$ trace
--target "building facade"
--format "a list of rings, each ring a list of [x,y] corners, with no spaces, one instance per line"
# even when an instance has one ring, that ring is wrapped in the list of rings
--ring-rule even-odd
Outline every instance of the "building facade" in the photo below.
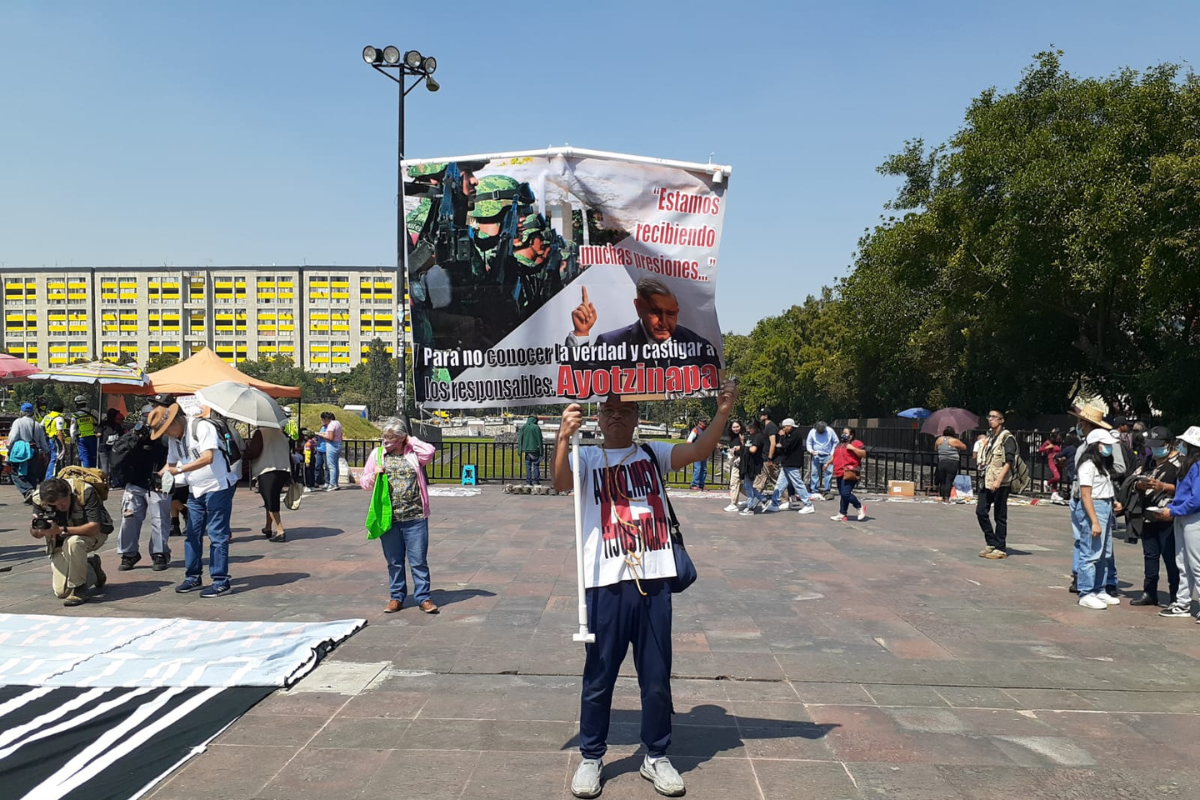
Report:
[[[2,330],[0,348],[45,369],[95,359],[145,365],[151,357],[164,353],[184,359],[207,345],[229,363],[285,356],[313,373],[343,373],[361,362],[372,340],[380,337],[391,355],[402,340],[395,269],[382,268],[315,266],[293,267],[257,266],[249,267],[171,267],[21,268],[0,270]]]

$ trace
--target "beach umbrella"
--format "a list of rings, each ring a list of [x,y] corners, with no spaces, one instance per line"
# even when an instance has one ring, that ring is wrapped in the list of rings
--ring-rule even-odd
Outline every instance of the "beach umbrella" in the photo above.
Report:
[[[8,384],[26,380],[31,376],[40,372],[39,368],[19,358],[5,354],[0,354],[0,384]]]
[[[231,381],[223,381],[197,391],[196,396],[201,402],[227,417],[258,427],[282,429],[288,420],[287,415],[274,399],[261,390]]]
[[[960,433],[967,430],[974,430],[979,429],[980,424],[977,416],[971,412],[960,408],[944,408],[933,413],[921,427],[921,432],[935,436],[939,436],[946,427],[950,427]]]
[[[96,361],[87,363],[65,366],[38,372],[27,377],[31,380],[73,383],[142,386],[149,382],[145,373],[137,364],[117,365],[102,361]]]
[[[905,418],[921,420],[929,418],[934,413],[927,409],[921,408],[910,408],[898,413],[897,416]]]

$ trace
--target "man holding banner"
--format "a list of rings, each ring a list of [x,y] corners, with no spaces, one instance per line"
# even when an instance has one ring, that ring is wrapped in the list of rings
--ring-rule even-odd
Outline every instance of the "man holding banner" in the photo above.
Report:
[[[593,799],[601,793],[602,758],[606,753],[613,691],[624,656],[632,644],[642,700],[641,738],[648,751],[639,772],[664,796],[683,796],[685,784],[665,754],[670,744],[672,704],[670,693],[672,601],[668,580],[676,575],[663,473],[709,457],[717,446],[737,397],[736,384],[727,381],[718,392],[717,412],[708,428],[692,442],[676,444],[653,442],[640,448],[634,441],[639,404],[612,394],[599,406],[599,425],[605,437],[602,446],[579,448],[577,464],[569,456],[572,438],[584,422],[580,404],[570,404],[563,412],[555,453],[554,488],[564,493],[575,487],[572,467],[579,469],[579,506],[582,510],[584,581],[589,628],[596,640],[586,647],[580,718],[581,763],[571,783],[574,796]]]

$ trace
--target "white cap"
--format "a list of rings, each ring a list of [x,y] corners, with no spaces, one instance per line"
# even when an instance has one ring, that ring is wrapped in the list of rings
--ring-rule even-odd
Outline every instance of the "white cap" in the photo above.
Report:
[[[1096,443],[1105,444],[1117,444],[1120,440],[1118,435],[1114,431],[1100,428],[1095,428],[1087,435],[1086,444],[1092,444]]]
[[[1200,426],[1191,426],[1177,439],[1187,442],[1190,446],[1200,448]]]
[[[781,427],[795,427],[795,423],[794,419],[790,418],[786,418],[781,422]]]

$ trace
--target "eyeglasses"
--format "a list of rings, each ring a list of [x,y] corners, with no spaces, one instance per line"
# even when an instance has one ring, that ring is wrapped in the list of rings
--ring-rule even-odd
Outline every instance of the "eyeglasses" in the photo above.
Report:
[[[619,417],[628,419],[636,416],[637,412],[637,408],[631,408],[625,407],[623,408],[601,408],[599,412],[600,416],[608,418]]]
[[[1000,415],[996,414],[991,414],[987,415],[988,420],[989,419],[1002,419],[1004,418]]]

